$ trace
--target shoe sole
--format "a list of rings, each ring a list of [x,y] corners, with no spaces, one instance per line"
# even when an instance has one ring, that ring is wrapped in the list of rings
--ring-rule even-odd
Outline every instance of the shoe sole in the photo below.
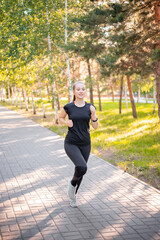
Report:
[[[70,207],[75,208],[79,207],[77,205],[73,206],[70,204]]]

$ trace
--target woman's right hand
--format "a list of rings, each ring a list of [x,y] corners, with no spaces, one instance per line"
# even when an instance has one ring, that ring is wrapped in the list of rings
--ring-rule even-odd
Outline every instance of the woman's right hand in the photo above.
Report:
[[[68,128],[69,127],[73,127],[73,121],[72,120],[68,120],[67,123]]]

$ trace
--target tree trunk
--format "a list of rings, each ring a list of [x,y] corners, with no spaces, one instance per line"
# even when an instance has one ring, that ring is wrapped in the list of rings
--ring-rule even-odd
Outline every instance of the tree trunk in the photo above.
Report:
[[[69,87],[69,97],[71,103],[72,101],[72,97],[73,99],[72,94],[72,86],[70,73],[70,69],[69,56],[67,51],[66,50],[66,55],[67,65],[68,73]],[[67,37],[68,39],[67,30],[67,15],[68,17],[67,12],[67,7],[68,3],[67,0],[65,0],[65,45],[67,45]]]
[[[26,90],[24,88],[24,95],[25,107],[26,111],[28,111],[28,105],[27,101]]]
[[[54,100],[54,96],[53,94],[52,101],[52,109],[54,109],[55,105]],[[51,86],[52,93],[53,91],[54,93],[53,89],[53,86]],[[68,100],[69,102],[69,99]]]
[[[55,115],[55,123],[58,124],[58,106],[57,99],[57,95],[56,93],[54,97],[54,101]],[[56,89],[55,88],[55,83],[53,83],[53,89]],[[54,94],[56,91],[54,90]]]
[[[4,91],[3,93],[4,90],[2,85],[1,88],[1,101],[4,101]]]
[[[47,19],[48,35],[48,40],[49,56],[50,61],[51,75],[51,82],[53,89],[53,98],[54,102],[55,114],[55,123],[58,124],[58,109],[56,96],[55,81],[53,79],[53,64],[51,50],[51,41],[50,34],[49,25],[49,21],[48,8],[46,3],[46,11]]]
[[[100,75],[100,73],[99,65],[97,62],[97,90],[99,102],[99,111],[102,111],[101,96],[100,89],[99,85]]]
[[[7,94],[5,86],[4,88],[4,96],[6,103],[7,101]]]
[[[4,84],[2,86],[2,94],[3,102],[5,102],[6,96],[6,94]]]
[[[155,114],[156,102],[156,80],[154,80],[153,93],[153,114]]]
[[[71,82],[70,69],[69,56],[67,52],[66,52],[67,66],[68,72],[69,86],[69,97],[71,103],[72,101],[72,97],[73,99],[72,94],[72,87]]]
[[[42,105],[43,118],[46,118],[45,111],[44,103],[43,102],[42,93],[40,83],[38,80],[39,91]],[[37,77],[38,79],[38,76]]]
[[[134,118],[137,118],[137,115],[136,108],[133,96],[131,84],[130,78],[131,77],[127,76],[127,81],[129,93],[131,105],[132,107],[132,113]]]
[[[34,98],[33,89],[31,89],[31,94],[32,102],[32,106],[33,114],[36,114],[35,103],[34,102]]]
[[[12,92],[12,105],[14,105],[14,88],[13,87],[11,88]]]
[[[127,81],[125,81],[125,104],[127,111],[128,109],[128,103],[127,90]]]
[[[159,61],[156,65],[156,80],[157,92],[157,96],[158,110],[158,115],[160,119],[160,63]]]
[[[22,105],[22,100],[21,96],[22,92],[21,94],[21,88],[19,88],[19,93],[20,105],[21,110],[23,108]]]
[[[0,88],[1,100],[1,102],[3,98],[2,93],[2,86],[0,86]]]
[[[101,100],[101,96],[99,84],[99,81],[97,79],[97,90],[99,103],[99,111],[102,111],[102,105]]]
[[[72,69],[71,74],[72,79],[75,79],[75,66],[74,61],[75,60],[71,61],[70,65],[71,69]]]
[[[160,5],[159,0],[156,0],[155,7],[155,18],[158,25],[160,26]]]
[[[148,103],[148,93],[146,93],[146,103]]]
[[[9,105],[11,103],[10,94],[10,90],[9,81],[8,84],[8,93]]]
[[[57,93],[57,100],[58,106],[58,110],[60,110],[60,104],[59,95]]]
[[[140,86],[138,86],[138,90],[137,103],[141,102],[140,101]]]
[[[112,102],[114,102],[114,91],[113,86],[111,86],[111,90],[112,98]]]
[[[18,106],[17,95],[17,89],[15,84],[15,91],[16,103],[16,108]]]
[[[122,110],[122,102],[123,88],[123,76],[122,74],[120,85],[120,93],[119,106],[119,114],[121,114]]]
[[[25,102],[24,99],[24,91],[22,87],[22,101]]]
[[[46,83],[46,86],[48,99],[50,102],[50,92],[48,83]]]
[[[87,59],[88,72],[89,76],[90,86],[89,91],[90,89],[90,103],[94,104],[93,99],[93,88],[91,76],[91,68],[89,59]]]
[[[156,75],[156,81],[157,91],[157,95],[158,111],[158,115],[160,120],[160,63],[158,60],[155,67],[156,67],[155,73]],[[157,26],[159,30],[160,28],[160,7],[159,0],[157,0],[155,4],[155,18],[158,25],[159,26]],[[160,49],[160,42],[158,42],[156,48],[156,49]]]

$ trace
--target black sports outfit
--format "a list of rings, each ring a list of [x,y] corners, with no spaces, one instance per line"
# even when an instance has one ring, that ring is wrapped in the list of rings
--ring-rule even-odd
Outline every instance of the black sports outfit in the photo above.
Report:
[[[83,107],[79,107],[74,104],[74,102],[73,102],[66,104],[64,107],[65,112],[68,114],[69,119],[73,121],[73,127],[68,127],[68,132],[65,139],[64,146],[66,153],[70,159],[71,159],[75,166],[75,170],[73,178],[71,182],[73,186],[77,186],[76,190],[76,194],[77,192],[83,177],[87,170],[87,163],[89,156],[91,148],[91,144],[89,128],[90,128],[89,124],[91,117],[91,113],[90,108],[91,104],[85,102],[85,104]]]

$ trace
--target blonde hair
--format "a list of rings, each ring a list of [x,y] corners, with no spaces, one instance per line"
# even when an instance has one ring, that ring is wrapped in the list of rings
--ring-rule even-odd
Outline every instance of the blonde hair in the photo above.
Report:
[[[83,82],[79,81],[78,81],[74,83],[73,86],[73,91],[74,91],[77,84],[81,84],[85,85]],[[77,100],[76,99],[74,94],[73,97],[73,101]]]

